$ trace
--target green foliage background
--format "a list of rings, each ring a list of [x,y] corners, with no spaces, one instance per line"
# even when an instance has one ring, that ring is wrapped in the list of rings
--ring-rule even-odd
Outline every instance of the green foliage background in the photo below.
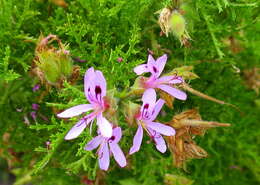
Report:
[[[140,151],[128,159],[129,166],[124,169],[119,168],[113,161],[105,177],[107,184],[135,185],[140,184],[150,185],[155,184],[163,184],[165,174],[183,175],[193,180],[195,185],[231,185],[260,184],[260,178],[260,115],[259,96],[252,90],[246,88],[242,70],[254,67],[260,67],[260,37],[259,0],[201,0],[185,1],[185,17],[190,35],[192,39],[190,48],[181,47],[179,41],[172,36],[160,36],[160,29],[157,23],[158,14],[154,13],[167,5],[171,1],[143,0],[75,0],[67,1],[69,7],[65,8],[54,5],[51,1],[29,0],[0,0],[0,147],[3,152],[0,157],[0,182],[8,181],[7,174],[11,172],[16,176],[15,185],[30,183],[40,185],[78,185],[82,176],[86,176],[90,179],[95,179],[98,167],[95,153],[84,151],[83,147],[91,138],[90,133],[86,132],[76,139],[71,141],[64,141],[64,136],[76,120],[67,122],[57,119],[52,111],[53,108],[63,109],[85,102],[82,79],[74,87],[68,84],[61,90],[52,89],[50,93],[40,104],[40,113],[50,118],[47,122],[38,118],[37,123],[30,119],[30,125],[26,125],[23,120],[24,115],[32,111],[31,104],[36,102],[40,92],[32,93],[32,87],[38,82],[28,74],[34,55],[35,44],[40,34],[47,35],[51,33],[59,36],[64,43],[68,43],[71,54],[87,61],[86,63],[77,63],[81,68],[81,79],[86,69],[92,66],[102,71],[107,79],[109,88],[126,89],[132,85],[136,76],[133,71],[133,67],[146,61],[148,48],[154,51],[156,58],[167,51],[169,58],[165,71],[184,65],[194,65],[194,72],[201,77],[189,83],[193,88],[212,96],[238,106],[244,114],[240,115],[237,111],[229,107],[210,102],[189,94],[187,102],[176,101],[174,110],[167,110],[169,117],[186,109],[198,107],[203,119],[231,123],[231,128],[224,128],[212,129],[202,138],[195,139],[209,154],[208,159],[192,160],[188,165],[188,173],[172,167],[172,157],[170,153],[162,154],[157,152],[152,144],[143,144]],[[135,129],[130,130],[122,117],[119,123],[126,132],[120,144],[126,154],[131,146]],[[232,35],[241,43],[242,51],[235,54],[222,41]],[[7,169],[7,159],[12,160],[10,149],[17,154],[19,160],[14,162],[11,169]],[[3,140],[4,132],[11,134],[7,145]],[[51,141],[50,150],[45,147],[45,141]],[[122,57],[124,62],[117,62],[117,57]],[[23,112],[17,112],[21,107]]]

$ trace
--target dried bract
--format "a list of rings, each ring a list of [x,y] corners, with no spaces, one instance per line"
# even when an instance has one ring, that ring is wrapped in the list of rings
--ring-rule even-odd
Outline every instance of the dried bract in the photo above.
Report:
[[[166,35],[168,38],[168,34],[170,31],[170,25],[169,23],[171,15],[171,10],[168,8],[163,8],[163,9],[159,11],[159,18],[158,22],[161,28],[161,29]]]
[[[260,86],[260,68],[255,67],[251,69],[244,70],[244,75],[246,80],[246,84],[248,88],[255,90],[258,96],[259,92]]]
[[[170,32],[180,41],[182,45],[186,46],[190,46],[189,41],[191,39],[186,28],[186,23],[185,19],[181,13],[177,10],[172,10],[168,8],[163,8],[163,9],[159,11],[159,18],[158,22],[161,28],[161,29],[166,36],[168,36],[169,31]]]

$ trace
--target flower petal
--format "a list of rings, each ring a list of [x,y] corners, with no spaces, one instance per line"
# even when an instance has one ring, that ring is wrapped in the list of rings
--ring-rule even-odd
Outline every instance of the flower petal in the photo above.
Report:
[[[113,129],[112,138],[114,136],[113,142],[112,140],[111,143],[118,143],[120,141],[122,134],[121,128],[119,127],[117,127]]]
[[[69,131],[66,135],[65,138],[65,140],[69,140],[73,139],[77,137],[82,133],[85,128],[86,128],[87,124],[85,121],[86,120],[81,120],[75,124]]]
[[[104,142],[101,147],[98,153],[99,159],[99,167],[103,170],[107,170],[109,166],[110,161],[110,157],[109,153],[108,144],[107,142]]]
[[[134,137],[133,144],[133,145],[130,150],[129,153],[130,155],[138,151],[139,151],[142,141],[143,135],[143,129],[141,125],[139,123],[138,129]]]
[[[166,144],[164,139],[161,135],[157,133],[154,138],[154,139],[156,146],[157,150],[161,152],[161,153],[165,153],[167,149]]]
[[[148,58],[147,67],[148,65],[149,72],[150,72],[153,74],[151,75],[157,78],[159,75],[158,76],[159,72],[159,69],[157,64],[156,63],[156,62],[152,56],[153,55],[149,55]]]
[[[126,159],[124,154],[121,149],[117,143],[109,143],[110,149],[114,157],[114,158],[118,164],[122,167],[125,167],[127,163],[126,164]]]
[[[166,85],[160,85],[156,87],[166,92],[172,96],[178,99],[182,100],[186,100],[187,98],[186,92],[185,94],[184,92],[170,86]]]
[[[152,115],[149,120],[150,121],[151,121],[155,120],[162,108],[165,102],[164,100],[160,99],[156,102],[156,103],[154,107],[154,109]]]
[[[160,77],[157,81],[157,83],[164,84],[177,84],[182,83],[185,81],[181,78],[183,77],[177,76],[173,76],[173,75],[171,76],[164,76]]]
[[[82,105],[78,105],[65,110],[65,111],[62,112],[56,115],[59,117],[62,118],[68,118],[72,117],[77,116],[85,112],[89,111],[93,109],[93,106],[90,104],[80,104]]]
[[[98,85],[99,84],[101,88],[101,97],[107,96],[106,95],[106,81],[104,77],[102,72],[98,70],[96,72],[96,79],[97,77],[96,81]]]
[[[94,68],[92,67],[90,68],[85,72],[84,81],[84,89],[85,95],[88,99],[89,94],[88,89],[92,80],[95,76]]]
[[[156,102],[156,93],[154,89],[150,88],[148,89],[147,89],[144,93],[142,97],[143,104],[141,108],[141,113],[142,117],[146,117],[147,118],[151,116]]]
[[[161,134],[168,136],[173,136],[175,135],[175,131],[172,127],[156,122],[150,122],[146,124],[147,126],[148,127],[152,129]]]
[[[86,150],[88,151],[93,150],[99,146],[104,139],[101,135],[97,135],[99,136],[94,137],[91,141],[86,144],[85,149]]]
[[[149,72],[149,70],[147,66],[147,64],[142,64],[140,65],[139,65],[134,68],[134,72],[138,75],[140,75],[144,73]]]
[[[112,135],[112,126],[108,121],[107,119],[102,116],[102,115],[101,113],[98,117],[97,115],[97,124],[99,128],[100,132],[102,136],[110,138]]]
[[[150,53],[148,56],[147,65],[154,65],[156,62],[152,55]]]
[[[158,71],[157,73],[157,77],[159,77],[163,70],[167,61],[167,56],[165,53],[164,55],[158,58],[157,57],[156,63]]]
[[[179,84],[184,82],[183,78],[179,76],[174,76],[174,78],[168,82],[171,84]]]
[[[157,82],[162,84],[163,83],[167,84],[168,82],[169,84],[169,80],[170,82],[173,78],[173,76],[164,76],[160,77],[157,81]]]
[[[165,152],[167,148],[165,142],[163,138],[159,133],[152,129],[148,127],[147,126],[147,130],[148,130],[150,135],[154,141],[157,149],[159,151],[162,153],[164,153]]]
[[[85,95],[89,101],[89,102],[103,104],[103,100],[102,99],[106,94],[106,81],[101,71],[97,70],[98,71],[94,71],[94,68],[89,68],[85,74],[84,83],[84,89]]]
[[[155,104],[156,100],[156,93],[154,89],[150,88],[148,89],[144,92],[144,93],[142,97],[142,100],[144,104],[148,103],[151,104],[149,103],[154,104]]]

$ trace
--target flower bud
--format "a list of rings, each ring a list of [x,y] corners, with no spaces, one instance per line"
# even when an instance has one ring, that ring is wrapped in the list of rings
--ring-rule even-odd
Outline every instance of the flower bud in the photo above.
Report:
[[[143,94],[143,93],[145,90],[144,86],[145,82],[148,78],[142,76],[138,76],[140,77],[137,77],[132,87],[131,86],[131,91],[133,95],[139,95]]]
[[[181,38],[185,31],[185,27],[186,23],[184,18],[178,11],[174,10],[171,15],[170,18],[170,27],[172,32],[177,38]]]
[[[41,81],[43,83],[48,86],[49,85],[57,87],[61,87],[63,83],[64,80],[69,80],[67,81],[71,82],[71,77],[75,81],[74,76],[78,76],[73,73],[78,73],[77,66],[73,66],[72,60],[70,56],[70,52],[66,49],[66,46],[62,44],[60,39],[55,35],[50,35],[46,37],[41,36],[37,45],[35,53],[36,56],[32,65],[32,73],[38,77]],[[53,41],[57,41],[59,48],[55,48],[54,46],[48,44]]]

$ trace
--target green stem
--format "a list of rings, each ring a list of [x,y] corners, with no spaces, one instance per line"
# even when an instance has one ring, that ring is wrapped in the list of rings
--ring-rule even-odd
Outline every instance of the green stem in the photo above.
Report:
[[[47,155],[40,161],[36,164],[34,170],[33,169],[33,174],[36,174],[37,173],[45,167],[48,163],[58,148],[59,145],[63,142],[65,134],[67,133],[67,129],[63,134],[59,135],[57,139],[54,142],[53,140],[53,145],[51,145],[51,149]]]
[[[134,95],[134,91],[132,90],[129,91],[126,90],[122,91],[123,92],[117,94],[117,97],[121,99],[125,99],[131,96],[132,95]]]

